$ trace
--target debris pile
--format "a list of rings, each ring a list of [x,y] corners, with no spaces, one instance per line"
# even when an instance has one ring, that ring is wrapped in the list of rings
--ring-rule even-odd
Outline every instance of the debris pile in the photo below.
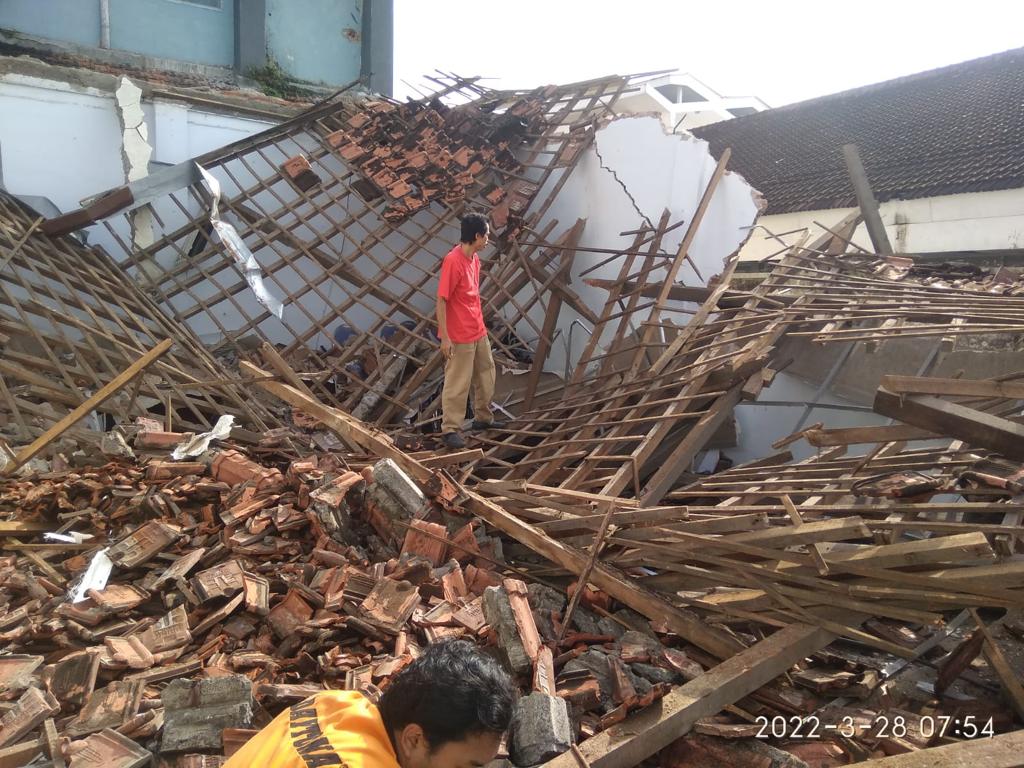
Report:
[[[922,748],[936,740],[920,723],[969,717],[989,734],[1010,728],[1010,713],[996,701],[963,695],[937,705],[932,698],[962,677],[989,690],[993,683],[966,669],[983,652],[999,656],[1020,625],[1011,619],[959,639],[963,618],[946,625],[927,609],[1020,604],[1008,581],[1020,567],[972,564],[995,556],[982,534],[943,537],[951,546],[935,551],[935,542],[822,548],[822,542],[863,539],[871,522],[855,516],[814,522],[815,506],[782,498],[783,522],[769,503],[755,513],[731,506],[639,508],[625,498],[589,514],[580,493],[527,486],[501,499],[508,509],[538,522],[522,533],[481,496],[396,449],[390,440],[336,411],[306,399],[306,407],[365,448],[390,457],[328,454],[268,466],[233,448],[218,449],[197,460],[173,462],[145,446],[173,442],[163,433],[141,432],[133,442],[146,463],[118,462],[3,481],[1,496],[10,537],[0,577],[5,611],[0,637],[10,670],[2,686],[12,706],[0,727],[0,740],[26,758],[57,748],[69,757],[98,744],[129,761],[153,751],[168,765],[190,765],[194,755],[230,753],[273,714],[323,688],[344,687],[375,695],[426,644],[457,635],[491,646],[525,689],[506,749],[517,766],[554,759],[573,743],[603,734],[673,691],[708,684],[726,647],[743,655],[796,644],[796,659],[771,659],[789,678],[738,690],[727,714],[693,717],[695,734],[662,755],[663,765],[685,765],[684,755],[774,753],[766,739],[803,754],[793,722],[857,723],[857,731],[819,747],[835,765],[874,754]],[[554,551],[598,521],[605,520],[594,546],[621,570],[573,568],[553,583],[540,576],[539,552]],[[908,662],[939,653],[941,683],[923,700],[885,685]],[[678,492],[690,502],[724,494],[734,475],[753,496],[760,472],[736,468]],[[900,477],[858,485],[861,495],[902,498]],[[973,465],[962,483],[973,493],[1000,469]],[[662,593],[612,597],[628,579]],[[886,734],[883,719],[919,724],[910,736]],[[917,451],[918,465],[935,460],[954,473],[965,462]],[[794,499],[810,494],[782,464],[767,471],[789,477]],[[265,387],[298,403],[307,395],[269,381]],[[914,503],[950,485],[922,487],[912,476]],[[942,562],[941,570],[907,572],[906,565]],[[53,531],[60,542],[35,543],[40,531]],[[828,643],[838,637],[853,639],[863,650]],[[672,607],[669,594],[706,618]],[[859,588],[836,577],[863,576]],[[530,553],[531,530],[543,544]],[[881,586],[904,579],[904,589]]]
[[[0,744],[28,758],[51,747],[26,737],[53,725],[73,766],[77,750],[102,743],[122,761],[147,750],[167,756],[227,752],[281,709],[324,687],[357,689],[374,695],[428,643],[459,636],[492,646],[530,694],[509,747],[519,766],[562,753],[579,733],[590,735],[647,705],[702,669],[680,649],[664,646],[643,617],[627,610],[609,611],[608,595],[588,594],[563,630],[566,595],[561,589],[522,581],[502,558],[502,543],[462,510],[448,487],[432,500],[391,458],[360,466],[333,456],[292,461],[283,471],[258,464],[234,449],[223,449],[200,461],[172,462],[153,457],[144,464],[118,462],[2,483],[3,513],[17,512],[17,523],[6,525],[10,535],[51,528],[58,542],[24,543],[10,539],[1,567],[3,696],[13,705],[0,725]],[[135,446],[156,441],[142,432]]]
[[[109,235],[114,256],[53,230],[7,194],[0,202],[0,521],[0,764],[216,766],[278,711],[326,687],[376,694],[426,645],[451,636],[472,639],[502,659],[524,692],[502,754],[518,765],[631,767],[653,757],[665,768],[702,764],[831,766],[936,747],[980,764],[1021,740],[1024,568],[1019,549],[1024,518],[1020,373],[981,380],[920,375],[882,377],[872,407],[891,424],[834,429],[820,423],[777,437],[774,454],[740,465],[697,466],[716,442],[727,442],[734,410],[759,396],[789,364],[788,343],[863,345],[866,354],[893,340],[934,339],[938,355],[964,337],[1015,339],[1023,329],[1019,274],[925,268],[901,257],[849,252],[859,213],[785,251],[760,283],[740,290],[734,255],[705,286],[684,285],[679,276],[729,163],[724,152],[671,253],[663,245],[684,222],[644,221],[627,247],[594,248],[585,272],[614,263],[616,279],[588,278],[607,298],[594,310],[568,282],[587,225],[544,218],[626,83],[621,77],[524,93],[487,91],[474,81],[444,79],[441,95],[469,96],[473,103],[450,109],[441,102],[322,104],[263,135],[200,159],[222,185],[221,209],[287,306],[280,319],[260,304],[229,253],[210,234],[206,192],[191,166],[165,170],[148,199],[165,230],[149,249],[126,246],[135,193],[126,186],[71,217]],[[497,211],[502,238],[482,289],[496,351],[524,374],[504,403],[512,424],[450,455],[430,451],[443,370],[431,313],[437,263],[457,237],[455,200]],[[565,308],[587,321],[588,338],[568,358],[565,380],[542,385]],[[787,449],[801,440],[820,450],[800,461]]]

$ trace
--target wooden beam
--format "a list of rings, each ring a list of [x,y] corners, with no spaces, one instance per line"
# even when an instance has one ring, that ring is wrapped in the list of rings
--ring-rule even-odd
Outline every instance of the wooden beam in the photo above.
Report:
[[[858,763],[858,767],[867,768],[973,768],[978,765],[987,768],[1019,768],[1022,764],[1022,752],[1024,752],[1024,729],[988,738],[981,738]]]
[[[984,653],[990,665],[997,675],[1008,697],[1019,717],[1024,718],[1024,687],[1018,679],[1015,670],[1009,663],[999,645],[975,610],[971,607],[970,612],[973,619],[984,638]]]
[[[145,354],[116,377],[51,427],[31,444],[20,451],[13,463],[5,466],[5,473],[9,474],[32,459],[54,440],[129,383],[169,350],[173,343],[171,339],[165,339]]]
[[[55,525],[44,522],[29,522],[14,520],[9,521],[0,521],[0,534],[15,534],[41,532],[49,531],[54,529]]]
[[[823,544],[819,550],[825,563],[832,571],[843,571],[844,564],[868,566],[878,568],[892,568],[907,567],[924,564],[983,559],[995,560],[995,554],[983,533],[974,532],[885,545],[856,547],[849,549]],[[793,566],[782,564],[778,568],[785,570]]]
[[[43,739],[35,739],[37,740],[24,742],[8,747],[0,749],[0,768],[22,768],[31,762],[32,758],[42,753],[44,744]]]
[[[696,268],[688,254],[703,218],[710,205],[719,183],[725,173],[728,162],[731,156],[731,148],[726,148],[720,157],[678,248],[676,256],[667,271],[644,330],[640,346],[645,349],[651,343],[657,330],[656,325],[663,307],[675,282],[684,261],[689,260],[695,272]],[[643,357],[637,353],[626,379],[635,377],[639,371]]]
[[[1016,399],[1024,399],[1024,383],[1011,381],[979,380],[888,375],[882,378],[880,385],[891,392],[905,394],[920,394],[944,396],[959,396]]]
[[[273,345],[268,342],[264,342],[261,346],[261,354],[266,363],[270,366],[283,378],[292,386],[311,397],[314,397],[312,390],[308,387],[288,364]]]
[[[590,582],[627,606],[648,617],[662,620],[670,630],[719,658],[727,658],[742,650],[743,646],[731,636],[706,624],[696,616],[681,610],[624,576],[599,563],[593,569]],[[364,424],[345,412],[328,406],[288,385],[272,381],[259,381],[258,385],[286,402],[319,419],[324,425],[344,438],[353,440],[366,450],[394,461],[415,480],[422,483],[433,476],[430,470],[400,450],[386,433]],[[552,539],[541,531],[517,518],[498,505],[469,489],[463,488],[467,496],[466,508],[497,529],[528,547],[538,554],[577,575],[585,569],[588,558],[581,552]],[[240,365],[242,372],[254,377],[266,376],[264,371],[244,360]]]
[[[922,428],[903,424],[897,424],[886,426],[827,429],[810,429],[803,434],[810,445],[816,447],[831,447],[858,444],[870,444],[917,440],[936,439],[942,436]]]
[[[577,585],[564,614],[560,629],[557,636],[555,646],[560,648],[566,632],[570,624],[574,612],[586,590],[589,578],[604,546],[606,533],[612,516],[615,510],[615,505],[609,502],[600,522],[597,534],[594,536],[591,551],[586,564],[577,581]]]
[[[527,379],[522,405],[522,409],[528,411],[532,407],[537,387],[551,348],[552,340],[555,334],[563,302],[563,293],[553,289],[563,280],[568,281],[575,255],[575,251],[563,249],[548,298],[548,302],[533,361]],[[566,236],[568,248],[575,248],[583,231],[585,220],[580,218]],[[591,323],[596,324],[598,319],[591,314]]]
[[[876,412],[918,427],[943,434],[977,447],[990,449],[1012,459],[1024,460],[1024,425],[968,407],[926,395],[900,395],[880,386],[876,393],[873,408]]]
[[[856,145],[846,144],[842,149],[847,168],[869,236],[876,252],[885,256],[893,255],[893,251],[879,213],[879,208],[865,171]]]
[[[714,715],[723,709],[755,691],[807,656],[819,650],[835,639],[835,635],[823,629],[800,624],[796,624],[779,631],[706,672],[699,677],[673,690],[658,703],[632,715],[622,722],[592,737],[580,745],[580,751],[593,768],[632,768],[689,731],[698,719]],[[578,768],[572,753],[566,753],[544,764],[545,768]]]
[[[710,437],[732,414],[742,395],[742,384],[737,384],[725,394],[716,399],[711,407],[687,433],[657,471],[648,480],[642,492],[640,504],[645,507],[657,505],[672,489],[681,474],[690,467],[691,462],[698,452],[702,450]]]

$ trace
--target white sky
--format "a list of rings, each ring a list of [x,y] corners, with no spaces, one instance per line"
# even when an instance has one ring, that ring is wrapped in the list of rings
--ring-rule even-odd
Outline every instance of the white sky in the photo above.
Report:
[[[1014,0],[944,3],[919,0],[861,0],[855,4],[804,0],[662,0],[589,0],[395,0],[395,96],[400,98],[414,94],[401,80],[420,85],[424,74],[432,74],[435,68],[465,76],[480,75],[495,87],[529,87],[551,83],[566,83],[611,74],[628,74],[664,69],[678,69],[697,77],[725,96],[756,95],[773,107],[929,69],[1024,45],[1024,3]]]

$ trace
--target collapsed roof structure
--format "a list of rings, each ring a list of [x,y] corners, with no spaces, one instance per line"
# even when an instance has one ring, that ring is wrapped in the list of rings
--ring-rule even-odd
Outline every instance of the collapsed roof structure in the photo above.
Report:
[[[930,709],[905,691],[897,704],[884,696],[886,679],[945,644],[940,696],[984,650],[991,676],[967,675],[983,691],[1004,686],[1021,716],[1024,702],[1003,657],[1014,623],[989,626],[970,610],[1021,608],[1019,437],[1017,375],[998,381],[893,377],[882,382],[874,409],[903,423],[847,431],[816,426],[778,437],[778,453],[745,465],[696,469],[741,402],[754,400],[788,364],[784,341],[808,337],[821,344],[1021,333],[1022,283],[1009,269],[955,285],[918,274],[909,258],[871,254],[849,244],[860,213],[784,248],[765,281],[743,290],[733,280],[738,255],[762,204],[756,192],[695,139],[665,135],[656,118],[615,118],[614,103],[629,81],[619,77],[523,92],[495,92],[472,80],[440,76],[435,95],[416,101],[325,102],[270,131],[97,197],[81,210],[47,221],[4,194],[0,235],[0,411],[5,415],[7,473],[0,498],[11,540],[0,577],[5,603],[26,621],[0,635],[11,653],[46,653],[48,666],[91,648],[110,683],[64,708],[31,669],[3,689],[19,697],[0,726],[0,745],[27,760],[44,751],[57,762],[54,717],[68,737],[103,740],[139,758],[120,738],[161,739],[162,760],[178,762],[237,743],[191,742],[168,676],[240,673],[257,683],[256,700],[268,713],[322,685],[382,685],[441,627],[500,646],[509,661],[527,647],[520,674],[526,689],[571,701],[576,749],[540,750],[553,765],[633,766],[661,750],[661,764],[683,766],[715,754],[732,765],[755,739],[758,719],[798,715],[875,720],[895,707],[917,725],[912,738],[868,730],[815,757],[825,766],[942,742],[922,726],[930,716],[967,717],[944,699]],[[469,207],[489,210],[497,242],[481,287],[496,354],[507,375],[501,403],[513,423],[456,455],[429,453],[443,372],[432,316],[437,265],[457,236],[457,214]],[[216,427],[225,413],[237,420],[230,451],[207,453],[210,437],[171,463],[166,448]],[[103,549],[120,581],[67,601],[64,593]],[[575,577],[593,623],[572,623],[576,602],[521,591],[519,579],[563,585]],[[78,521],[114,544],[25,542],[47,526],[70,530]],[[593,653],[607,666],[592,698],[570,657]],[[951,700],[1010,730],[975,690]],[[499,589],[510,608],[492,607],[480,622],[449,617],[496,598]],[[133,704],[108,717],[110,688],[133,685]],[[798,462],[784,448],[799,439],[828,450]],[[146,634],[167,608],[173,646]],[[819,706],[856,684],[865,704]],[[637,650],[628,625],[666,650]],[[110,608],[126,589],[133,595],[114,622]],[[792,754],[800,751],[788,731],[771,735]],[[143,698],[165,719],[137,719]],[[677,741],[692,728],[721,742]],[[351,539],[353,518],[369,527],[369,538]],[[984,762],[986,745],[954,746]],[[643,663],[656,687],[631,677]],[[197,564],[217,572],[185,581]]]

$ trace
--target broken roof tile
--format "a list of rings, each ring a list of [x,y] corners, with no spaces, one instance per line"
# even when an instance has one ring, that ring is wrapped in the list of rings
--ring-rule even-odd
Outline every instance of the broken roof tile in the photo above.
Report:
[[[413,611],[420,602],[420,598],[417,588],[411,583],[385,577],[377,582],[369,594],[360,605],[360,616],[372,624],[395,636],[411,616]]]
[[[153,755],[130,739],[111,729],[104,729],[79,742],[75,742],[69,747],[70,759],[67,768],[139,768],[148,764]]]
[[[244,588],[244,571],[237,560],[230,560],[199,572],[191,580],[190,585],[201,601],[205,602],[218,599],[231,597]]]
[[[33,673],[45,661],[42,656],[18,654],[12,654],[0,657],[0,692],[15,691],[23,690],[31,685]]]
[[[414,519],[409,524],[401,551],[401,555],[419,555],[429,560],[434,567],[440,566],[444,561],[447,548],[446,540],[447,536],[447,531],[444,525],[429,522],[422,520]]]
[[[101,590],[89,589],[86,593],[96,604],[101,610],[107,613],[121,613],[137,607],[148,600],[150,595],[147,591],[134,585],[116,584],[109,584]]]
[[[57,700],[73,706],[81,706],[93,692],[99,670],[102,648],[91,648],[69,654],[60,660],[44,668],[42,676],[44,686]]]
[[[45,719],[54,715],[60,711],[60,705],[56,698],[51,694],[34,687],[29,687],[9,710],[0,719],[0,747],[8,746],[18,741],[40,725]]]
[[[270,611],[267,617],[267,622],[273,629],[278,638],[285,639],[294,634],[297,629],[312,618],[314,611],[302,598],[295,589],[291,589],[282,601],[278,602]]]
[[[105,729],[119,727],[138,711],[143,692],[143,685],[140,681],[124,680],[111,682],[105,687],[92,692],[86,700],[80,712],[66,728],[66,733],[73,737],[85,736]]]
[[[178,529],[167,524],[156,521],[148,521],[108,549],[107,556],[114,564],[124,568],[133,568],[146,562],[160,552],[167,548],[179,538],[181,534]]]

